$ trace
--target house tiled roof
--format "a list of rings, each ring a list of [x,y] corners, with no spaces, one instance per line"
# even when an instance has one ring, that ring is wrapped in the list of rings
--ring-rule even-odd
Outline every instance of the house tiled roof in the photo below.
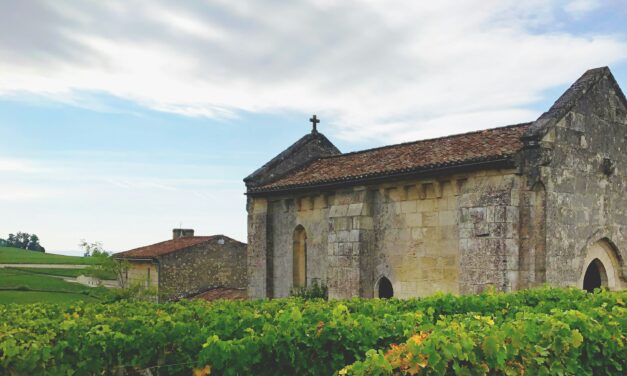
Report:
[[[201,300],[212,301],[220,299],[235,300],[242,300],[247,299],[247,293],[245,289],[226,288],[222,287],[217,287],[191,297],[192,300],[201,299]]]
[[[176,252],[187,248],[201,244],[220,237],[225,237],[222,235],[215,235],[213,236],[204,236],[182,237],[177,239],[169,240],[138,248],[114,254],[114,257],[119,258],[135,259],[140,258],[152,258],[161,256]]]
[[[249,193],[289,190],[293,188],[360,180],[375,177],[383,177],[400,173],[418,172],[435,168],[462,165],[475,162],[488,161],[510,158],[523,147],[521,137],[531,123],[519,124],[438,138],[393,145],[318,159],[279,179],[263,186],[251,189]]]

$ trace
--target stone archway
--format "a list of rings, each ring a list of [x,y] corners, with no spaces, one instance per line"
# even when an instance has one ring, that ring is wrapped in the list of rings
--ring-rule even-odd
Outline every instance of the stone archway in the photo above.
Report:
[[[583,289],[589,292],[593,292],[594,288],[608,287],[608,282],[607,273],[603,264],[599,259],[594,259],[589,265],[586,270],[584,275],[583,282]]]
[[[618,290],[623,288],[619,275],[620,263],[616,255],[616,252],[610,243],[605,240],[601,240],[591,245],[587,252],[580,275],[578,287],[590,292],[596,288],[603,287],[613,290]]]
[[[394,295],[393,287],[391,281],[387,278],[383,276],[378,281],[376,285],[377,287],[376,289],[378,298],[387,299],[392,298]]]

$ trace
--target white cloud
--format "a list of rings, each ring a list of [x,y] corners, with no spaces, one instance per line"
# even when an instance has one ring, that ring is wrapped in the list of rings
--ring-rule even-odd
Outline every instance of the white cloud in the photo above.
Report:
[[[0,157],[0,173],[9,173],[7,172],[16,173],[31,174],[44,172],[50,170],[37,162],[35,162],[28,160],[18,159],[12,158]]]
[[[572,0],[567,3],[564,8],[570,15],[576,18],[579,18],[584,15],[602,6],[599,0]]]
[[[550,29],[560,8],[576,16],[599,6],[596,1],[468,1],[443,0],[435,2],[399,1],[395,2],[363,1],[335,2],[317,0],[294,2],[184,2],[173,8],[169,2],[45,2],[38,5],[12,5],[20,9],[0,13],[0,35],[13,35],[0,40],[0,71],[12,73],[0,75],[0,95],[24,92],[77,101],[81,91],[103,91],[156,109],[190,116],[233,117],[240,111],[269,112],[288,110],[319,114],[323,118],[322,130],[348,140],[377,139],[392,141],[438,135],[528,120],[538,115],[527,108],[542,98],[544,90],[573,81],[588,68],[616,63],[627,59],[627,42],[610,35],[575,35]],[[15,21],[15,15],[25,13],[24,21]]]

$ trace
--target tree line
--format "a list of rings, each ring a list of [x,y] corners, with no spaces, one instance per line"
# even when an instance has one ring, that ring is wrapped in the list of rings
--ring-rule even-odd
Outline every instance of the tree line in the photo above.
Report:
[[[31,234],[23,232],[17,232],[17,234],[9,234],[6,239],[0,239],[0,246],[17,248],[34,251],[41,252],[45,252],[45,249],[40,243],[39,237],[35,234]]]

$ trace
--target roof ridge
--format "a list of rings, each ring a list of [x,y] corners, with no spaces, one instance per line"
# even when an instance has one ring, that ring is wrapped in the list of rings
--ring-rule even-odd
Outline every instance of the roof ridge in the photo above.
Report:
[[[151,247],[162,245],[171,242],[177,241],[181,239],[191,239],[206,240],[210,240],[216,237],[223,236],[225,235],[209,235],[207,236],[194,236],[180,237],[176,239],[170,239],[147,245],[134,248],[129,250],[118,252],[113,255],[118,254],[130,253],[130,252],[146,248]]]
[[[519,127],[531,125],[534,121],[527,122],[514,124],[503,126],[495,127],[455,134],[437,137],[411,141],[388,145],[381,146],[350,152],[340,154],[331,156],[327,156],[321,157],[310,162],[312,163],[319,160],[325,159],[340,158],[346,156],[369,152],[377,150],[386,149],[401,146],[416,144],[424,142],[428,142],[464,136],[483,132],[488,131],[492,131],[502,129]]]

